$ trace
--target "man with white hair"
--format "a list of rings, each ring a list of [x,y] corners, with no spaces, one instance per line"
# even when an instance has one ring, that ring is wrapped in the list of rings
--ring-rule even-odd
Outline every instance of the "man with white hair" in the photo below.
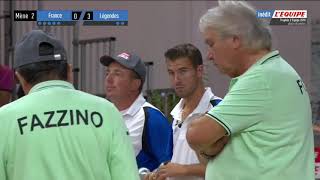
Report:
[[[204,116],[192,122],[188,129],[187,139],[191,147],[206,157],[210,159],[206,171],[206,179],[219,180],[223,179],[252,180],[267,180],[271,179],[278,180],[314,180],[314,147],[311,116],[310,100],[302,80],[295,70],[280,56],[279,52],[271,50],[272,43],[269,25],[256,17],[255,9],[246,3],[226,1],[211,9],[201,17],[199,26],[208,46],[208,57],[221,72],[232,78],[230,84],[229,91],[222,102],[211,110]],[[227,143],[226,137],[230,138]]]

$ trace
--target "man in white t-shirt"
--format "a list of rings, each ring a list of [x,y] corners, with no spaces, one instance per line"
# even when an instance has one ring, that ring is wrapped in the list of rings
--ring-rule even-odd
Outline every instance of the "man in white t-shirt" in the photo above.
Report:
[[[171,125],[165,116],[155,107],[146,101],[141,92],[146,74],[146,67],[140,57],[132,53],[123,52],[116,56],[112,57],[106,55],[101,57],[100,60],[101,64],[107,67],[105,79],[105,86],[106,96],[118,109],[121,113],[128,129],[129,136],[131,137],[132,142],[135,152],[138,168],[148,168],[151,172],[158,167],[161,163],[169,161],[172,155],[172,132]]]
[[[181,44],[167,50],[165,56],[171,85],[174,89],[176,93],[181,99],[171,112],[172,117],[174,118],[172,126],[173,130],[173,141],[174,145],[173,150],[173,155],[170,163],[159,167],[155,174],[154,172],[149,179],[185,180],[204,180],[206,165],[200,163],[196,152],[190,148],[186,139],[186,133],[188,125],[195,119],[206,113],[208,111],[221,101],[221,99],[213,94],[210,87],[204,87],[203,80],[203,63],[201,53],[198,48],[191,44]]]

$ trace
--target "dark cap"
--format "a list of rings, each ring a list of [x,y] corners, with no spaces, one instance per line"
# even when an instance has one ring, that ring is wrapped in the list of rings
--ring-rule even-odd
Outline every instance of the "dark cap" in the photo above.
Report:
[[[144,63],[139,56],[135,55],[135,54],[123,52],[115,57],[110,57],[112,56],[105,55],[100,58],[100,62],[105,66],[109,66],[111,62],[116,62],[131,70],[132,70],[137,73],[144,83],[146,74],[146,68]]]
[[[14,68],[33,63],[46,61],[67,60],[66,56],[66,52],[61,42],[50,35],[46,33],[41,30],[32,30],[31,32],[27,33],[19,43],[15,46],[14,61]]]

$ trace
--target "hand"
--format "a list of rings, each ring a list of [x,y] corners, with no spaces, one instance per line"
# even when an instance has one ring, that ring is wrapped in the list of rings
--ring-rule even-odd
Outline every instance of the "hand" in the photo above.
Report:
[[[143,180],[156,180],[157,178],[157,174],[154,172],[150,172],[152,173],[147,173],[149,174],[145,175]]]
[[[179,164],[175,163],[168,163],[168,164],[160,166],[158,169],[157,173],[156,171],[158,178],[157,176],[157,180],[163,180],[167,178],[168,177],[184,176],[186,174],[186,170],[184,166],[184,165]]]

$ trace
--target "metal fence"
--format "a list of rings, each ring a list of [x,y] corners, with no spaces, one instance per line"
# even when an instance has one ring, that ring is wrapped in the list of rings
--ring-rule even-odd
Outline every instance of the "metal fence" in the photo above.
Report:
[[[0,64],[3,64],[10,65],[10,59],[12,59],[12,48],[11,50],[12,44],[12,38],[11,29],[12,31],[11,22],[10,10],[11,8],[11,3],[8,2],[10,1],[0,1]]]
[[[74,45],[76,50],[74,53],[75,58],[78,62],[74,62],[75,67],[79,69],[79,79],[75,79],[75,83],[81,90],[95,94],[103,97],[104,91],[104,81],[105,71],[104,67],[100,63],[99,58],[103,55],[108,55],[113,56],[115,51],[115,45],[116,37],[107,37],[105,38],[88,39],[86,40],[74,41]]]
[[[320,19],[313,19],[311,25],[311,32],[312,36],[311,43],[311,72],[311,85],[309,91],[310,93],[313,116],[313,122],[314,124],[319,126],[320,124],[320,36]],[[319,138],[316,142],[316,146],[320,146],[320,140]],[[319,134],[318,137],[320,137]]]

